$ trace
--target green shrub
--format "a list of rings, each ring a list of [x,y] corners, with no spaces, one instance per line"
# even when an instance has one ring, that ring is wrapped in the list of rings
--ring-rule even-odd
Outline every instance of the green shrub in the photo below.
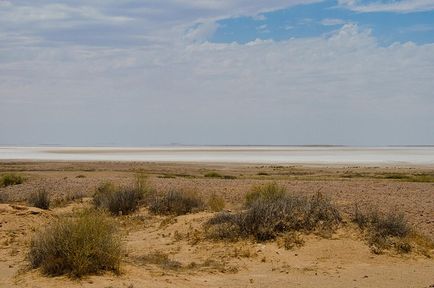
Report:
[[[272,200],[281,198],[285,196],[286,194],[286,190],[284,187],[280,186],[275,182],[274,182],[263,185],[253,187],[252,190],[245,195],[245,205],[246,207],[250,207],[255,201],[260,200]]]
[[[94,195],[93,200],[95,207],[106,209],[115,215],[121,214],[122,215],[128,214],[135,211],[139,206],[140,202],[144,199],[144,194],[142,189],[127,187],[119,188],[108,182],[109,183],[105,183],[98,187],[96,192]]]
[[[2,186],[4,187],[21,184],[25,181],[25,178],[22,176],[17,174],[13,174],[13,173],[11,174],[5,174],[1,176],[0,181],[0,187]]]
[[[97,273],[101,271],[110,271],[119,272],[119,268],[121,257],[121,244],[120,239],[117,235],[115,225],[105,215],[100,212],[94,211],[86,211],[69,218],[61,218],[44,229],[36,233],[31,242],[29,255],[29,259],[32,267],[37,269],[39,266],[44,274],[53,276],[67,274],[74,277],[80,277],[84,275]]]
[[[221,213],[210,219],[206,224],[207,229],[211,238],[240,238],[252,237],[259,241],[263,241],[273,239],[282,234],[293,231],[302,231],[307,232],[328,230],[331,231],[341,222],[341,217],[336,207],[332,204],[330,200],[319,193],[310,198],[285,194],[274,197],[276,194],[272,194],[273,197],[266,197],[260,196],[250,204],[247,210],[235,214]],[[273,188],[273,192],[282,190]]]
[[[32,194],[31,194],[28,200],[28,203],[33,206],[38,208],[47,210],[50,206],[50,197],[47,191],[43,189],[42,189],[37,192]]]
[[[208,205],[212,212],[218,212],[224,209],[225,205],[225,201],[224,201],[223,197],[216,195],[218,194],[212,193],[208,202]]]
[[[150,212],[154,214],[165,215],[182,215],[198,211],[203,208],[203,203],[201,199],[194,193],[183,192],[175,190],[171,190],[163,195],[154,197],[150,204],[149,208]]]

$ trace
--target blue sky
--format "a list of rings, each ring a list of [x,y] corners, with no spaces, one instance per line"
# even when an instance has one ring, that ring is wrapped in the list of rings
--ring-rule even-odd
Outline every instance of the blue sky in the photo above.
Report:
[[[0,145],[35,145],[42,144],[140,146],[176,143],[195,144],[231,144],[244,145],[289,144],[400,145],[434,144],[434,1],[430,0],[205,0],[38,0],[0,0]]]
[[[409,11],[399,13],[392,11],[357,12],[340,5],[335,0],[316,3],[297,6],[261,14],[253,17],[237,17],[218,21],[218,28],[216,32],[209,40],[217,42],[235,42],[244,43],[259,39],[285,40],[291,38],[317,37],[329,34],[348,23],[353,23],[364,29],[369,29],[382,45],[390,45],[396,42],[414,42],[419,44],[434,43],[434,11]]]

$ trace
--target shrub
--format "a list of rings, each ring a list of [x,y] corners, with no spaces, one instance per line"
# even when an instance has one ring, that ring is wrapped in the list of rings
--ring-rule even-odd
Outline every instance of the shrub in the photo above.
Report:
[[[105,183],[98,187],[96,192],[94,195],[94,204],[96,207],[106,209],[115,215],[118,214],[128,214],[138,209],[141,199],[142,201],[144,197],[143,191],[136,188],[127,187],[119,188],[115,187],[112,183]]]
[[[250,207],[254,202],[260,199],[263,200],[271,200],[281,198],[285,196],[286,194],[286,190],[284,187],[280,186],[275,182],[273,182],[265,185],[259,186],[254,186],[251,191],[246,194],[245,197],[245,205],[246,207]]]
[[[208,200],[208,205],[212,212],[218,212],[224,209],[225,205],[225,202],[223,198],[214,193],[210,196],[209,202]]]
[[[119,268],[121,256],[121,245],[120,238],[117,236],[115,226],[105,215],[100,212],[93,211],[85,211],[68,218],[61,218],[46,228],[36,233],[32,239],[29,255],[29,259],[32,267],[35,268],[41,267],[43,273],[51,276],[67,274],[76,277],[80,277],[84,275],[97,273],[100,271],[110,271],[119,272]]]
[[[224,177],[220,174],[216,172],[209,172],[205,174],[204,177],[209,178],[222,178]]]
[[[151,202],[149,208],[150,212],[154,214],[165,215],[182,215],[197,211],[203,208],[203,203],[201,199],[194,193],[188,193],[175,190],[172,190],[167,193],[161,196],[156,196]]]
[[[380,253],[384,249],[395,247],[400,252],[408,253],[411,249],[410,244],[402,241],[412,232],[411,226],[405,218],[404,214],[394,211],[386,213],[380,213],[378,209],[371,209],[367,211],[361,211],[356,204],[355,212],[353,218],[353,220],[359,227],[367,232],[368,241],[374,253]]]
[[[152,189],[148,183],[148,179],[146,174],[144,172],[140,171],[139,171],[135,173],[135,186],[134,186],[137,191],[144,196],[150,193]]]
[[[225,175],[224,174],[223,179],[232,180],[237,179],[237,177],[232,175]]]
[[[25,179],[23,176],[16,174],[4,174],[0,179],[0,186],[6,187],[9,186],[21,184],[23,183]]]
[[[304,241],[300,234],[297,232],[289,232],[279,239],[280,240],[278,243],[279,247],[283,247],[287,250],[290,250],[296,247],[300,247],[304,245]]]
[[[260,176],[269,176],[269,173],[265,172],[258,172],[257,175]]]
[[[8,199],[7,195],[0,192],[0,203],[6,203]]]
[[[332,204],[330,200],[319,193],[310,198],[284,194],[277,197],[259,197],[253,202],[252,202],[247,210],[236,214],[221,213],[212,218],[205,224],[211,238],[219,239],[224,238],[252,237],[259,241],[263,241],[273,239],[282,234],[293,231],[302,231],[309,232],[317,230],[333,230],[335,226],[341,222],[341,217],[336,207]],[[235,237],[233,233],[238,233]]]
[[[205,225],[207,230],[208,237],[213,239],[222,240],[235,240],[242,237],[240,229],[240,218],[239,220],[240,214],[234,214],[226,212],[220,212],[210,219],[209,219]]]
[[[28,200],[28,203],[33,206],[38,208],[47,210],[50,206],[50,197],[47,191],[43,189],[35,193],[31,194]]]

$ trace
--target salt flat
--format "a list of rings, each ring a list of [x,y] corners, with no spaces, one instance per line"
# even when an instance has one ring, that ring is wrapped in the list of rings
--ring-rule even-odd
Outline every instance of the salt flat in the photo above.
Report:
[[[341,164],[414,165],[434,165],[434,147],[335,147],[255,146],[198,146],[172,147],[163,147],[126,148],[108,147],[0,147],[0,160],[32,160],[55,161],[127,161],[150,162],[182,162],[205,163],[239,163],[292,164]]]

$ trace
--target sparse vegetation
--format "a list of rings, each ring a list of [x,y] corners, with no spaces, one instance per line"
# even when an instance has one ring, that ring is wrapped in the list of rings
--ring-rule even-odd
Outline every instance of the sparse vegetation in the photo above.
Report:
[[[4,203],[7,202],[8,197],[7,196],[6,194],[0,192],[0,203]]]
[[[368,242],[373,252],[378,254],[382,252],[382,250],[394,247],[400,252],[407,253],[411,251],[411,244],[404,240],[412,233],[411,225],[407,221],[402,213],[392,212],[386,213],[382,213],[377,209],[371,209],[367,211],[361,211],[357,205],[356,206],[353,221],[362,229],[367,233]]]
[[[224,174],[223,179],[229,180],[233,180],[238,178],[237,177],[232,175],[225,175]]]
[[[248,209],[244,211],[234,214],[226,213],[220,213],[209,220],[206,224],[208,234],[211,238],[218,239],[233,239],[251,237],[259,241],[264,241],[272,239],[289,232],[296,231],[310,232],[315,231],[332,231],[341,221],[341,216],[337,209],[329,199],[318,193],[310,198],[285,194],[283,188],[274,184],[263,190],[255,190],[254,197],[246,198],[248,205]]]
[[[144,194],[138,189],[130,187],[126,187],[120,188],[116,187],[111,183],[105,183],[98,187],[94,197],[94,204],[96,207],[106,209],[115,215],[123,215],[128,214],[134,211],[138,208],[140,201],[143,200]]]
[[[220,178],[224,177],[222,175],[218,173],[213,171],[214,172],[209,172],[204,175],[204,177],[209,178]]]
[[[195,193],[191,192],[184,192],[176,190],[172,190],[162,195],[157,196],[156,195],[149,205],[149,209],[153,214],[166,215],[182,215],[190,213],[201,210],[203,207],[203,202]]]
[[[257,175],[260,176],[269,176],[269,173],[265,172],[258,172]]]
[[[44,229],[36,233],[32,240],[29,254],[29,258],[32,268],[38,268],[39,266],[44,274],[53,276],[67,274],[74,277],[80,277],[89,274],[93,274],[103,271],[110,271],[119,272],[119,268],[121,257],[121,244],[120,239],[117,235],[115,225],[103,213],[96,211],[85,211],[71,217],[67,217],[61,218]]]
[[[0,187],[4,187],[21,184],[25,181],[25,178],[23,176],[16,174],[13,173],[9,174],[5,174],[0,177]]]
[[[33,206],[38,208],[47,210],[50,206],[50,196],[48,192],[44,189],[42,189],[30,195],[29,200],[28,198],[28,203]]]
[[[139,207],[140,203],[150,198],[153,191],[147,181],[147,177],[144,173],[139,171],[135,174],[134,185],[129,187],[116,187],[113,183],[109,182],[102,183],[96,190],[93,199],[94,204],[96,207],[106,209],[115,215],[124,215],[135,211]]]
[[[245,206],[249,208],[252,204],[258,200],[272,200],[279,199],[285,196],[286,194],[286,190],[284,187],[280,186],[275,182],[271,182],[273,183],[268,183],[264,185],[256,186],[253,187],[252,190],[245,195]]]
[[[287,250],[290,250],[296,247],[300,247],[304,245],[304,241],[300,233],[292,231],[285,234],[279,239],[278,238],[278,243],[279,247],[283,247]]]
[[[217,178],[230,180],[237,179],[237,177],[232,175],[222,175],[216,172],[212,171],[213,172],[209,172],[204,175],[204,177],[209,178]]]
[[[225,202],[223,198],[215,193],[212,193],[208,201],[208,205],[212,212],[219,212],[224,209],[225,205]]]

